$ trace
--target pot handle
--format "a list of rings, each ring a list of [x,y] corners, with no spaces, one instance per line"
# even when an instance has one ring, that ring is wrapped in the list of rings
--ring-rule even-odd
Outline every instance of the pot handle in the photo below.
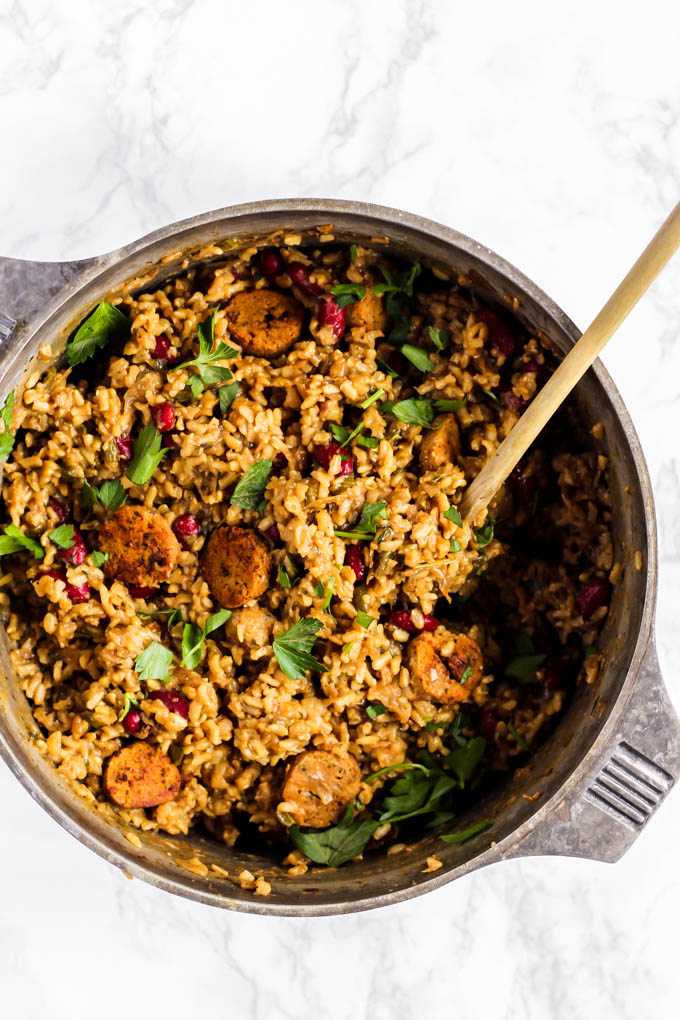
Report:
[[[577,787],[568,793],[548,818],[538,820],[536,825],[506,856],[561,855],[579,857],[612,863],[618,860],[632,845],[680,775],[680,724],[662,679],[656,649],[652,638],[642,662],[636,683],[619,721],[607,744],[595,757],[587,775]]]
[[[0,257],[0,348],[4,345],[16,326],[23,325],[68,283],[97,260],[89,259],[66,262],[40,262]]]

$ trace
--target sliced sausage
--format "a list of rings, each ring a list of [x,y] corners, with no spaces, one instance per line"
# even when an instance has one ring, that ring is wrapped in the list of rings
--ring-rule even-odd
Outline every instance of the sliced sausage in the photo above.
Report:
[[[368,287],[365,294],[361,300],[347,306],[347,322],[350,327],[362,327],[367,331],[378,331],[384,333],[387,327],[387,317],[384,307],[382,295],[377,294]]]
[[[215,599],[225,608],[234,609],[263,594],[268,588],[271,563],[271,557],[267,545],[253,530],[236,526],[224,526],[216,529],[210,536],[201,559],[201,569]]]
[[[180,548],[178,541],[164,517],[143,507],[125,506],[115,512],[99,530],[98,548],[110,557],[101,568],[107,577],[119,580],[126,584],[154,587],[166,581],[179,556]]]
[[[225,311],[233,337],[242,347],[245,353],[257,356],[273,358],[286,352],[300,337],[304,320],[304,307],[291,296],[267,289],[251,291],[241,291],[230,300]]]
[[[296,824],[314,828],[324,828],[340,821],[349,803],[358,795],[361,783],[361,774],[357,762],[350,754],[340,751],[331,752],[315,750],[306,752],[298,756],[289,768],[283,787],[283,800],[292,806],[290,812]]]
[[[425,632],[410,641],[407,654],[407,661],[412,683],[428,697],[438,702],[460,702],[467,699],[483,677],[483,658],[481,650],[475,641],[464,634],[454,634],[443,627],[438,627],[435,632]]]
[[[151,744],[140,741],[124,747],[109,758],[104,773],[104,785],[110,799],[117,805],[124,808],[142,808],[153,807],[173,800],[177,795],[181,786],[180,772],[167,755]]]
[[[460,433],[456,417],[452,412],[438,416],[434,420],[432,430],[425,433],[420,446],[420,464],[423,471],[431,471],[441,467],[448,463],[455,462],[461,452]]]

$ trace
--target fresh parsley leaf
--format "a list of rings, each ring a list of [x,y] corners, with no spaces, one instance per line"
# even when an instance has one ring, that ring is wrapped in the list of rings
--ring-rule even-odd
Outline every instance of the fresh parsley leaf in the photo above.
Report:
[[[356,441],[358,446],[362,446],[369,449],[374,449],[379,446],[380,440],[378,437],[366,436],[359,436]]]
[[[356,261],[358,253],[357,245],[353,244],[350,247],[350,260],[353,264]]]
[[[366,714],[371,720],[373,720],[387,712],[387,708],[381,703],[377,701],[371,701],[367,703]]]
[[[350,642],[344,646],[343,647],[341,651],[341,655],[343,656],[349,653],[349,652],[353,646],[354,646],[355,642]]]
[[[119,509],[127,500],[127,495],[119,479],[106,481],[98,488],[90,484],[87,480],[83,478],[83,487],[81,491],[80,505],[82,509],[87,510],[92,509],[97,501],[111,511]]]
[[[484,388],[483,392],[491,399],[496,403],[500,403],[499,399],[493,391]]]
[[[472,675],[472,669],[468,662],[468,664],[460,677],[460,683],[464,686]]]
[[[120,722],[125,718],[132,706],[136,707],[140,706],[138,702],[132,695],[125,691],[124,696],[124,703],[123,708],[119,716],[117,721]]]
[[[278,570],[278,581],[281,587],[285,589],[291,589],[291,580],[283,564],[280,564]]]
[[[354,811],[351,804],[342,820],[337,826],[322,830],[304,832],[297,826],[292,826],[289,830],[290,837],[295,846],[313,862],[331,867],[337,867],[359,855],[379,826],[379,822],[373,819],[353,820]]]
[[[134,485],[144,485],[149,481],[162,459],[168,451],[161,446],[162,440],[161,434],[153,424],[149,423],[143,427],[134,442],[132,457],[126,472],[127,477]]]
[[[238,382],[233,382],[226,385],[221,386],[218,390],[219,405],[221,415],[224,416],[239,392],[240,386]]]
[[[230,619],[232,615],[232,611],[227,609],[220,609],[220,610],[208,617],[204,630],[206,636],[220,627]]]
[[[335,531],[335,535],[339,537],[365,539],[373,537],[376,532],[378,519],[386,518],[387,514],[387,505],[385,501],[379,501],[373,504],[368,503],[364,504],[360,518],[355,531]]]
[[[6,462],[14,446],[15,437],[12,432],[13,422],[13,414],[15,402],[15,390],[12,390],[7,396],[0,411],[0,417],[4,424],[4,430],[0,436],[0,463]]]
[[[231,498],[231,505],[236,505],[249,510],[258,510],[263,499],[265,490],[268,483],[272,468],[272,461],[268,459],[263,459],[256,462],[250,467],[239,481],[235,488]]]
[[[433,407],[436,412],[443,413],[449,413],[463,408],[466,404],[466,399],[452,399],[444,398],[434,401]]]
[[[71,524],[64,524],[55,529],[48,534],[48,538],[61,549],[66,550],[71,549],[75,542],[75,537],[74,526]]]
[[[205,389],[205,384],[202,378],[198,375],[194,375],[189,378],[187,385],[193,397],[197,398],[202,394]]]
[[[436,367],[428,356],[423,350],[413,345],[406,344],[401,347],[401,353],[417,368],[422,372],[427,372],[431,371]]]
[[[225,623],[232,615],[230,610],[223,609],[209,617],[203,629],[194,623],[185,623],[183,628],[181,646],[182,644],[182,654],[181,665],[189,669],[195,669],[199,664],[201,660],[206,637]]]
[[[205,385],[226,382],[232,379],[232,373],[228,368],[215,365],[214,363],[235,357],[239,351],[223,342],[219,342],[215,349],[214,344],[214,329],[216,310],[208,318],[198,326],[199,348],[199,353],[197,357],[172,367],[171,371],[194,366],[203,385],[197,393],[197,385],[190,379],[188,384],[195,396],[199,395]]]
[[[434,326],[429,326],[428,331],[430,339],[433,344],[438,351],[443,351],[449,343],[449,335],[447,329],[437,330]]]
[[[39,543],[28,537],[16,525],[10,524],[4,528],[4,533],[0,538],[0,556],[14,553],[25,549],[33,553],[35,559],[42,559],[44,556],[44,551]]]
[[[493,540],[494,534],[495,520],[490,516],[488,516],[486,521],[482,528],[478,529],[472,529],[475,535],[480,549],[486,547]]]
[[[424,765],[416,762],[405,761],[398,763],[394,763],[384,767],[370,774],[364,781],[370,783],[380,776],[390,772],[399,771],[415,770],[428,774],[430,770]]]
[[[361,408],[366,409],[372,404],[383,396],[384,396],[384,390],[381,388],[374,392],[361,403]]]
[[[439,809],[443,797],[456,787],[456,779],[437,769],[421,771],[410,770],[394,781],[390,788],[389,793],[383,800],[383,810],[380,816],[380,822],[404,820],[418,815],[431,813]]]
[[[524,738],[520,735],[515,727],[512,722],[507,722],[507,729],[522,751],[528,751],[528,746]]]
[[[347,441],[350,435],[350,430],[344,426],[335,424],[331,424],[330,428],[335,441],[344,445]]]
[[[299,621],[273,640],[273,650],[282,671],[292,679],[302,679],[309,670],[325,671],[326,667],[310,654],[312,648],[316,640],[316,635],[323,625],[321,621],[312,617],[307,617]]]
[[[357,437],[366,427],[366,423],[362,421],[349,433],[343,445],[344,446],[348,445],[351,441]],[[348,459],[345,457],[341,454],[341,459]]]
[[[107,302],[101,302],[79,327],[72,338],[67,342],[66,355],[69,366],[73,367],[84,362],[92,356],[98,348],[102,347],[115,340],[127,337],[132,329],[130,319],[117,308]]]
[[[169,668],[174,658],[173,653],[158,642],[153,641],[135,658],[134,667],[141,680],[157,679],[164,683],[169,681]]]
[[[443,514],[444,518],[450,521],[458,526],[462,526],[462,517],[457,507],[451,506]]]
[[[100,567],[109,560],[109,553],[105,553],[98,550],[92,551],[91,558],[92,562],[95,567]]]
[[[389,376],[394,379],[399,379],[399,373],[392,368],[390,366],[387,362],[380,358],[376,358],[376,366],[385,374]]]
[[[434,416],[433,406],[431,401],[426,399],[416,399],[410,398],[394,404],[387,410],[404,423],[418,425],[422,427],[431,428]],[[381,406],[385,408],[385,404]]]
[[[506,675],[518,680],[521,684],[527,684],[535,681],[537,669],[546,661],[547,655],[541,653],[518,656],[509,662],[504,671]]]
[[[449,552],[460,552],[462,548],[460,542],[456,539],[452,539],[450,543],[450,547]]]
[[[454,844],[461,844],[472,838],[476,835],[487,829],[492,823],[491,819],[486,818],[459,832],[440,836],[441,840],[447,843]]]
[[[360,627],[364,629],[368,629],[372,623],[376,618],[371,616],[359,609],[357,612],[357,621]]]
[[[363,299],[366,293],[366,288],[365,284],[348,283],[344,284],[339,284],[331,288],[331,292],[336,299],[336,303],[339,308],[342,308],[359,301]]]

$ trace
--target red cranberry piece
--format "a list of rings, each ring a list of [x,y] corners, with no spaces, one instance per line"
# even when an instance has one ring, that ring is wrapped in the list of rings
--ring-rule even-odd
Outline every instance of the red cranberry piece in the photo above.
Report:
[[[545,366],[533,360],[529,360],[522,365],[521,368],[525,373],[528,372],[535,374],[538,388],[543,385],[549,376],[549,373]]]
[[[283,261],[279,252],[275,249],[269,249],[260,253],[260,265],[265,276],[270,283],[274,282],[277,276],[281,274],[283,270]]]
[[[168,432],[174,427],[176,419],[176,414],[172,404],[165,402],[152,407],[151,414],[154,423],[160,432]]]
[[[330,466],[333,457],[339,453],[341,457],[341,462],[340,475],[345,476],[351,474],[354,469],[354,464],[353,460],[340,445],[337,441],[324,444],[317,444],[314,448],[314,455],[319,464],[327,471]]]
[[[610,588],[609,583],[605,580],[597,578],[593,578],[585,584],[576,597],[576,605],[583,619],[588,620],[598,608],[606,603],[609,597]]]
[[[414,634],[419,630],[412,621],[410,612],[403,610],[392,610],[389,617],[389,622],[393,625]]]
[[[284,453],[279,452],[274,458],[272,464],[272,470],[277,473],[282,471],[286,467],[288,462],[286,457]]]
[[[179,445],[175,434],[168,432],[162,434],[161,440],[161,444],[164,448],[171,449],[177,449]]]
[[[139,710],[133,707],[131,707],[123,718],[122,723],[123,727],[127,733],[134,734],[138,732],[142,723],[142,716]]]
[[[561,679],[560,671],[552,665],[545,666],[543,673],[543,685],[546,690],[551,691],[557,690],[561,685],[562,680]]]
[[[361,581],[365,578],[367,571],[361,548],[358,544],[346,545],[345,552],[344,565],[348,565],[353,571],[357,581]]]
[[[332,298],[321,301],[318,314],[318,321],[321,326],[329,325],[336,339],[340,339],[344,334],[346,326],[346,312],[344,307],[339,307]]]
[[[71,565],[76,566],[80,565],[85,559],[87,555],[87,550],[81,534],[77,528],[74,528],[74,541],[72,545],[69,549],[59,549],[57,554],[62,559]]]
[[[86,582],[79,586],[68,583],[66,585],[66,593],[69,599],[74,603],[83,603],[88,601],[91,596],[91,591],[89,586]]]
[[[68,508],[61,502],[55,498],[50,498],[48,502],[49,508],[53,510],[60,524],[66,523],[70,520],[71,516],[70,508]]]
[[[66,581],[66,575],[64,569],[49,569],[51,570],[46,570],[41,573],[41,576],[48,576],[56,580]]]
[[[475,313],[475,317],[480,321],[486,324],[489,332],[491,344],[508,359],[514,354],[516,343],[514,332],[506,322],[495,312],[488,308],[480,308]]]
[[[482,709],[479,718],[478,727],[480,735],[484,737],[488,742],[492,742],[495,738],[495,734],[498,721],[494,712],[489,709]]]
[[[437,621],[435,617],[429,614],[423,614],[423,625],[421,629],[424,631],[434,631],[438,625]]]
[[[277,543],[281,541],[281,538],[278,526],[274,524],[267,529],[266,533],[271,541]]]
[[[528,508],[532,506],[535,488],[533,477],[523,475],[518,464],[513,470],[508,479],[510,488],[514,498],[523,507]]]
[[[171,345],[169,339],[164,336],[157,337],[156,346],[150,352],[151,357],[158,360],[168,360],[168,355]]]
[[[189,702],[187,698],[179,692],[171,690],[160,690],[149,693],[149,699],[161,701],[170,711],[175,712],[187,720],[189,712]]]
[[[514,393],[511,384],[505,383],[499,389],[499,398],[501,403],[507,408],[520,414],[529,404],[526,400]]]
[[[177,517],[172,526],[174,533],[183,543],[186,538],[194,537],[200,533],[200,526],[196,517],[191,514],[185,514]]]
[[[294,285],[307,296],[312,297],[318,297],[321,293],[321,288],[310,280],[310,269],[305,265],[298,262],[293,262],[288,265],[288,273]]]
[[[148,599],[156,595],[159,589],[154,587],[130,584],[128,587],[129,594],[134,598],[139,598]]]
[[[132,458],[133,443],[133,439],[131,435],[127,434],[123,434],[114,438],[118,449],[120,458],[124,460],[128,460]]]

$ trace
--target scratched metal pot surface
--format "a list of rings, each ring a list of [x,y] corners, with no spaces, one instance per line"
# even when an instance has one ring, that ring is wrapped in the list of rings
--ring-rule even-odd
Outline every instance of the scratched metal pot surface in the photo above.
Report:
[[[26,789],[68,832],[123,871],[164,889],[211,905],[264,914],[303,915],[342,913],[390,904],[428,891],[483,866],[512,857],[557,854],[614,862],[620,858],[641,832],[680,774],[680,727],[660,675],[653,634],[657,573],[656,531],[650,480],[635,431],[615,386],[599,361],[578,386],[576,397],[585,428],[602,420],[605,437],[597,444],[610,459],[616,557],[626,563],[599,644],[606,661],[596,686],[581,686],[549,740],[538,750],[521,780],[509,780],[460,820],[460,829],[482,817],[493,817],[493,827],[461,846],[443,844],[435,833],[426,834],[410,851],[394,855],[371,854],[339,869],[312,868],[305,876],[290,878],[270,860],[222,846],[196,835],[188,838],[138,833],[143,845],[138,849],[127,840],[124,826],[111,826],[88,809],[56,771],[34,751],[27,737],[36,730],[25,700],[13,682],[4,630],[0,635],[0,754]],[[318,227],[332,224],[336,239],[379,244],[401,256],[464,273],[486,302],[519,301],[518,315],[533,331],[540,330],[563,353],[578,339],[579,332],[565,314],[529,280],[503,259],[476,242],[434,222],[393,209],[345,201],[291,200],[257,203],[222,209],[169,226],[113,253],[76,263],[34,263],[0,258],[0,399],[24,378],[41,342],[49,342],[62,351],[71,328],[102,299],[136,279],[145,288],[179,271],[183,258],[200,259],[200,247],[214,243],[232,251],[280,229],[301,234],[303,243],[318,243]],[[266,899],[242,890],[235,879],[243,868],[268,877],[273,889]],[[228,870],[230,878],[195,875],[182,864],[195,857]],[[444,865],[437,873],[424,873],[426,858],[435,852]],[[643,570],[631,566],[636,549],[642,552]]]

